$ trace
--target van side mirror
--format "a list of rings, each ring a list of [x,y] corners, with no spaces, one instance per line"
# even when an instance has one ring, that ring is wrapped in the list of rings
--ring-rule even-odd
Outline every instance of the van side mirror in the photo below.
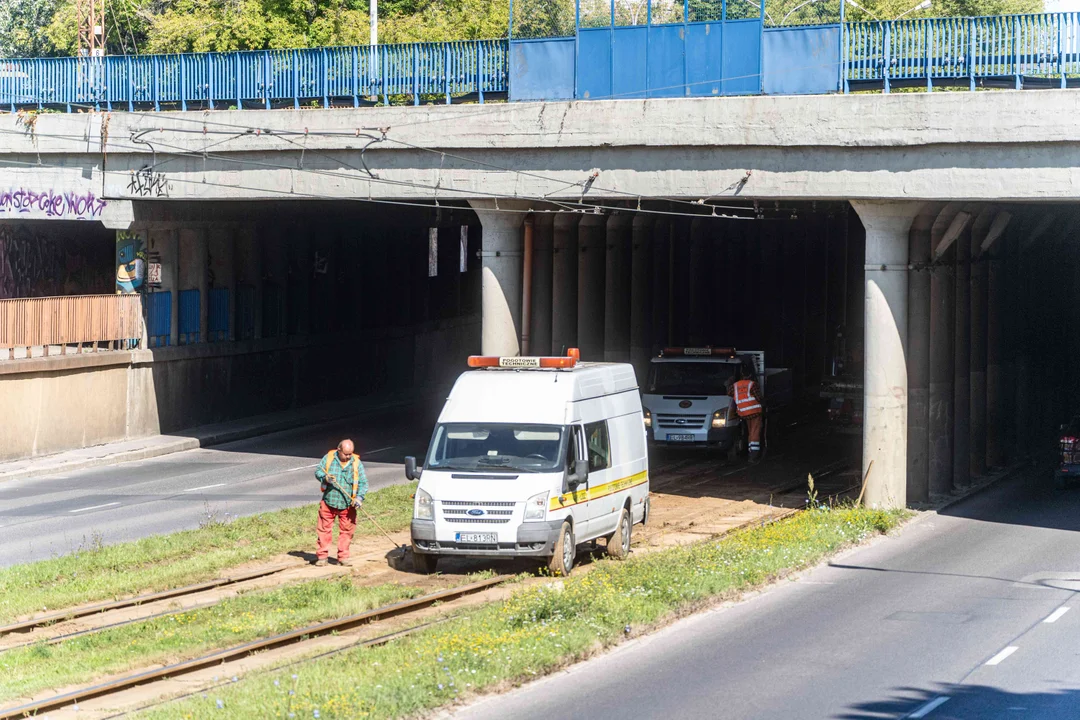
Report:
[[[405,459],[405,474],[407,479],[415,481],[420,479],[423,468],[421,467],[418,468],[416,458],[413,456],[407,456]]]
[[[568,475],[568,484],[572,490],[587,480],[588,474],[588,464],[586,460],[577,459],[574,463],[573,469]]]

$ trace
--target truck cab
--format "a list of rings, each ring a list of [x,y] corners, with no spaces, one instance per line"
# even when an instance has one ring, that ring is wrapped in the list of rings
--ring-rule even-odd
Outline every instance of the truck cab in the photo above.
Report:
[[[754,379],[759,382],[754,353],[738,353],[732,348],[692,347],[667,348],[651,360],[642,398],[643,412],[649,442],[654,445],[705,448],[727,451],[732,457],[741,451],[744,443],[742,422],[728,393],[730,385],[739,379],[741,366],[745,363],[755,368]]]
[[[608,554],[620,558],[629,553],[632,526],[647,519],[649,487],[648,462],[639,391],[633,367],[628,364],[579,362],[576,349],[568,357],[540,358],[472,356],[469,360],[470,370],[460,375],[445,403],[432,436],[424,467],[419,469],[414,458],[406,458],[406,475],[418,480],[411,531],[414,567],[421,572],[433,572],[440,557],[455,556],[503,558],[533,557],[545,560],[556,576],[570,573],[578,545],[604,537]]]

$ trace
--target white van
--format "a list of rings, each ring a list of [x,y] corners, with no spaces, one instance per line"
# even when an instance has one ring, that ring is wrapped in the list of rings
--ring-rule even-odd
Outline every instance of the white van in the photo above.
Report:
[[[648,516],[649,479],[645,432],[637,383],[632,365],[580,362],[574,349],[567,358],[515,358],[470,357],[470,369],[458,378],[438,419],[423,468],[417,468],[415,458],[406,458],[406,475],[418,480],[411,531],[415,570],[432,573],[440,556],[547,558],[553,574],[568,575],[580,544],[604,537],[608,555],[621,558],[629,553],[632,524],[644,523]]]

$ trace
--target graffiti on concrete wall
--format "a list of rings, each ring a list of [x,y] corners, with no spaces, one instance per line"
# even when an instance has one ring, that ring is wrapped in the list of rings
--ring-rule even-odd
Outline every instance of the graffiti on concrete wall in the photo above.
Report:
[[[108,294],[114,292],[112,233],[96,224],[0,222],[0,299],[86,294]]]
[[[116,290],[120,293],[133,293],[142,291],[147,275],[148,261],[144,238],[139,232],[121,231],[116,232]]]
[[[29,218],[68,219],[83,220],[100,218],[106,204],[105,200],[96,196],[92,191],[62,193],[49,189],[41,191],[25,188],[0,190],[0,213],[17,215]]]
[[[142,197],[168,197],[171,186],[164,173],[152,171],[148,166],[138,171],[132,171],[127,188],[129,193]]]

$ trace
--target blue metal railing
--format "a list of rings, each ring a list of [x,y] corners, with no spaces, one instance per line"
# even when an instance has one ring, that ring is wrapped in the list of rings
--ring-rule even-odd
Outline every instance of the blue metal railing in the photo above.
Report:
[[[1004,80],[1017,88],[1022,87],[1024,78],[1043,78],[1065,88],[1068,75],[1080,75],[1080,13],[1042,13],[1023,15],[922,19],[885,22],[845,23],[842,44],[845,90],[853,84],[870,83],[882,85],[887,92],[892,84],[925,84],[929,89],[937,80],[954,84],[966,82],[973,90],[981,80]]]
[[[225,341],[229,339],[230,288],[214,288],[209,291],[208,298],[209,305],[208,312],[208,342],[214,342]]]
[[[483,102],[485,93],[507,92],[508,45],[506,39],[428,43],[218,53],[1,60],[0,65],[0,105],[9,107],[88,106],[112,110],[167,106],[220,108],[253,105],[264,107],[313,103],[324,106],[345,101],[357,106],[362,98],[376,96],[388,103],[390,95],[411,95],[417,105],[421,95],[441,96],[449,104],[454,96],[470,95]]]
[[[168,291],[147,293],[144,297],[144,303],[148,340],[148,346],[153,347],[169,346],[171,334],[171,320],[172,294]]]
[[[201,298],[199,289],[180,290],[179,297],[180,302],[178,316],[178,341],[180,345],[196,343],[200,341],[201,315]]]

